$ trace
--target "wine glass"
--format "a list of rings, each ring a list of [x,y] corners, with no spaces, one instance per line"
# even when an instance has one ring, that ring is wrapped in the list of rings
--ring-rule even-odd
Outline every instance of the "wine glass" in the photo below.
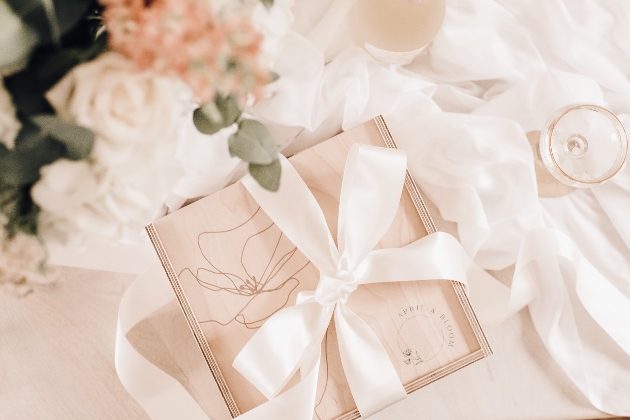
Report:
[[[557,110],[551,117],[540,134],[539,147],[539,154],[543,164],[550,174],[563,184],[575,188],[589,188],[600,184],[608,180],[621,170],[626,160],[628,149],[628,137],[623,125],[616,115],[603,107],[592,104],[572,104]]]

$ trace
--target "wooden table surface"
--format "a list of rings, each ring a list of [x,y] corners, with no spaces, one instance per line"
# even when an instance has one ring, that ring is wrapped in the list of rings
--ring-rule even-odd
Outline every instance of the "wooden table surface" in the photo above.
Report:
[[[0,295],[0,420],[47,419],[149,419],[141,407],[129,396],[118,380],[114,367],[114,346],[118,304],[125,289],[135,279],[135,275],[66,267],[60,267],[61,279],[56,285],[41,288],[24,298]],[[443,419],[554,419],[601,418],[606,416],[595,410],[567,378],[546,352],[525,310],[498,328],[485,329],[496,354],[412,394],[408,399],[373,416],[372,420]],[[179,380],[203,404],[208,400],[209,378],[203,361],[176,303],[172,302],[134,329],[128,336],[139,351]]]

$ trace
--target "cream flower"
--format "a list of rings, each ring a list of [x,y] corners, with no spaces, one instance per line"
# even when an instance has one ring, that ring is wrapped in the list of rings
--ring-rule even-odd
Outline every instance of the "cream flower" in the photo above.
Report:
[[[105,53],[92,62],[77,67],[48,92],[47,97],[55,109],[63,118],[91,129],[96,133],[94,146],[88,161],[59,160],[41,169],[41,178],[33,187],[30,194],[41,209],[38,224],[42,238],[69,244],[110,243],[131,234],[137,236],[151,220],[183,172],[181,164],[175,158],[179,128],[192,96],[183,88],[183,84],[148,72],[139,73],[133,69],[129,61],[117,53]]]
[[[16,113],[11,96],[4,86],[2,80],[0,80],[0,143],[4,144],[8,149],[12,149],[14,146],[16,138],[21,128],[21,124],[16,117]]]
[[[153,142],[161,138],[174,135],[182,108],[178,100],[179,88],[175,81],[149,72],[136,72],[131,62],[121,55],[113,52],[108,52],[89,62],[76,67],[47,93],[46,97],[59,115],[63,118],[91,129],[99,136],[101,141],[107,141],[114,147],[128,147],[132,143]]]
[[[103,165],[96,160],[82,161],[73,161],[61,159],[41,169],[41,179],[32,187],[31,194],[34,201],[41,209],[38,222],[40,234],[46,241],[54,241],[76,246],[97,243],[110,243],[131,234],[136,235],[150,222],[167,197],[170,190],[183,173],[182,167],[174,160],[176,145],[174,141],[170,144],[157,143],[152,147],[137,147],[130,150],[125,156],[125,160],[113,166]]]

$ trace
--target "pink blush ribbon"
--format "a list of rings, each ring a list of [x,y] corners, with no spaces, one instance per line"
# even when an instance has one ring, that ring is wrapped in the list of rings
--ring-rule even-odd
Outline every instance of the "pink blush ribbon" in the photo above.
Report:
[[[298,294],[296,306],[286,307],[269,318],[238,354],[232,365],[270,400],[238,417],[242,420],[290,418],[297,420],[312,420],[319,372],[321,343],[330,322],[334,318],[342,364],[351,391],[359,412],[365,418],[405,398],[407,394],[387,353],[377,336],[346,304],[349,296],[361,284],[439,279],[467,283],[467,275],[489,276],[474,265],[454,237],[438,231],[401,248],[372,250],[389,228],[398,208],[406,174],[406,152],[399,150],[354,144],[350,150],[342,181],[337,238],[339,246],[335,245],[321,209],[305,183],[287,160],[282,158],[282,177],[280,190],[274,194],[261,188],[251,176],[247,176],[242,182],[257,202],[280,229],[320,271],[320,280],[315,290]],[[303,374],[300,383],[283,393],[279,394],[298,370]]]

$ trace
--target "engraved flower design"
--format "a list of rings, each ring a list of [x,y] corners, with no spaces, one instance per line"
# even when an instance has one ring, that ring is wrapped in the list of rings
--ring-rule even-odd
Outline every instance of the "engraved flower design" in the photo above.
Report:
[[[287,304],[293,291],[300,285],[300,278],[306,278],[309,262],[269,218],[259,208],[248,220],[233,229],[201,233],[198,238],[199,249],[208,267],[199,267],[194,274],[190,269],[183,270],[193,274],[206,293],[218,294],[209,300],[208,319],[199,322],[214,322],[224,326],[236,322],[248,328],[259,328],[264,321]]]
[[[423,362],[424,361],[417,350],[416,350],[414,355],[413,353],[415,352],[411,349],[407,349],[402,352],[404,357],[404,363],[408,365],[409,365],[413,362],[416,362],[413,364],[417,365]]]

